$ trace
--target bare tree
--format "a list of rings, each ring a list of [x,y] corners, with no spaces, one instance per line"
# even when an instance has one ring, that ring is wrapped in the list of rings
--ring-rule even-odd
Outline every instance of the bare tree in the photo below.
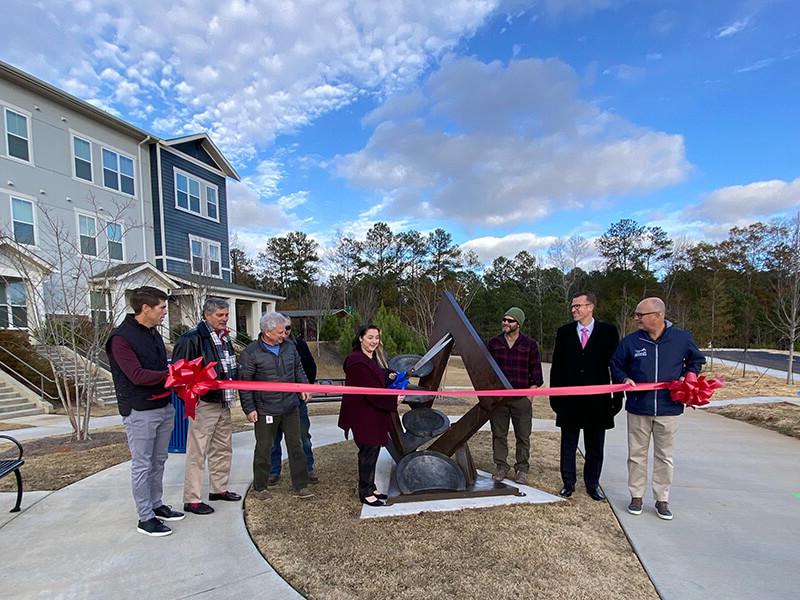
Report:
[[[769,322],[786,341],[788,346],[788,360],[786,384],[794,384],[793,364],[796,344],[800,338],[800,212],[797,212],[783,227],[784,238],[773,251],[770,262],[775,274],[772,284],[774,295],[774,309],[772,314],[768,316]]]
[[[568,302],[574,289],[579,283],[580,266],[590,254],[590,244],[583,236],[574,235],[567,239],[559,239],[550,246],[547,252],[548,263],[556,268],[561,274],[560,288],[564,302]]]
[[[112,284],[108,269],[124,259],[123,242],[126,233],[141,226],[130,223],[128,216],[131,202],[115,205],[112,211],[100,208],[91,196],[92,210],[80,211],[79,232],[67,226],[54,210],[40,206],[38,210],[35,250],[54,267],[49,274],[41,273],[25,255],[33,255],[32,249],[17,242],[17,231],[1,234],[6,244],[16,246],[20,251],[7,254],[6,259],[25,284],[26,298],[26,318],[30,336],[50,364],[60,401],[73,429],[73,437],[77,440],[89,440],[89,424],[98,376],[98,365],[110,328],[124,309],[124,288]]]
[[[311,317],[315,324],[317,348],[317,355],[320,356],[320,331],[325,320],[332,312],[332,301],[333,293],[330,286],[317,280],[309,286],[305,296],[304,303],[316,313]]]

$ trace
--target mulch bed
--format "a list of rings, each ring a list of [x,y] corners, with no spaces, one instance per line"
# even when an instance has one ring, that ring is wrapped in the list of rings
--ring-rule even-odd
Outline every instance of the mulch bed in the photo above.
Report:
[[[317,495],[307,502],[293,497],[286,477],[273,490],[273,498],[263,502],[248,496],[245,506],[246,525],[259,549],[281,576],[306,597],[331,599],[372,598],[430,599],[435,598],[530,598],[555,599],[576,598],[658,600],[658,596],[607,503],[593,501],[580,491],[568,501],[555,504],[499,507],[443,513],[425,513],[414,516],[359,520],[361,506],[356,497],[356,448],[352,442],[343,442],[314,451],[321,482],[313,488]],[[536,432],[533,437],[531,484],[555,494],[561,486],[558,470],[558,434]],[[491,470],[490,434],[479,432],[469,444],[480,469]]]

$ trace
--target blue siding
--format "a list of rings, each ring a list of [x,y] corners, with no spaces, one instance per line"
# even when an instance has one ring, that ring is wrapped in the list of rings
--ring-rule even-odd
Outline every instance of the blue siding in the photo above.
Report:
[[[178,144],[172,147],[206,164],[219,170],[219,168],[214,161],[205,151],[202,147],[202,143],[201,140],[194,140],[194,141]]]
[[[226,281],[230,281],[229,246],[227,210],[226,183],[225,178],[194,163],[184,159],[170,152],[161,151],[161,176],[165,230],[165,255],[190,262],[189,234],[221,243],[222,278]],[[175,167],[202,181],[215,185],[218,190],[218,198],[220,223],[215,222],[203,217],[176,209],[174,171]],[[177,273],[191,274],[191,265],[187,262],[179,262],[168,260],[167,270]],[[156,227],[156,253],[160,255],[160,215],[154,214],[154,223]],[[154,197],[157,198],[156,182],[154,180]],[[151,164],[156,165],[154,151]],[[158,213],[158,202],[154,206],[154,212]]]

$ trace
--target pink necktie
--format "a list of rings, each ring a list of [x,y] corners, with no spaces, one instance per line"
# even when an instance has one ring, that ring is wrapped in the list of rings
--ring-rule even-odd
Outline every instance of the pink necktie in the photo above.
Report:
[[[580,340],[582,348],[586,348],[585,347],[588,341],[588,330],[586,327],[582,327],[581,330],[581,335]]]

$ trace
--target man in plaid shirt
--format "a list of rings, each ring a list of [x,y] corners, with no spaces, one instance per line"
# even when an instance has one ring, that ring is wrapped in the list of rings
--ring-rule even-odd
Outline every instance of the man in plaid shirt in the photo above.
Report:
[[[212,390],[200,398],[196,408],[196,418],[189,421],[184,486],[184,511],[204,516],[215,512],[212,507],[201,501],[203,477],[206,461],[209,469],[209,501],[241,501],[240,495],[227,489],[232,459],[232,426],[230,409],[237,401],[236,390]],[[196,327],[183,334],[176,343],[172,356],[173,363],[181,358],[188,360],[203,357],[203,365],[214,361],[218,379],[231,380],[237,378],[237,361],[227,325],[229,314],[229,305],[226,299],[210,297],[204,302],[203,319]]]
[[[491,338],[487,343],[488,350],[513,388],[536,388],[543,384],[540,353],[536,340],[520,332],[525,320],[525,314],[519,307],[512,307],[505,312],[502,321],[503,333]],[[495,408],[490,418],[493,440],[493,457],[496,467],[493,479],[499,482],[506,478],[510,468],[507,461],[509,422],[513,425],[516,443],[515,482],[527,485],[529,468],[530,440],[532,425],[532,403],[530,397],[511,397]]]

